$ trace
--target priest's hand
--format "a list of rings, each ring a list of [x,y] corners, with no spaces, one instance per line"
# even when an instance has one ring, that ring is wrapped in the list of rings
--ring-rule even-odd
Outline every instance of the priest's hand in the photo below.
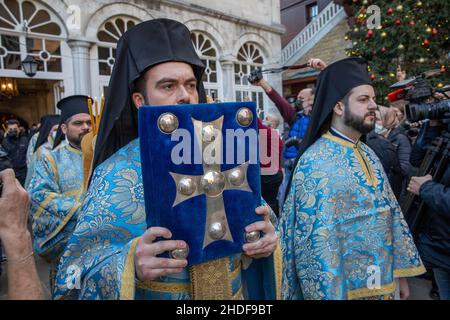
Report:
[[[248,243],[243,246],[243,250],[246,255],[254,258],[258,258],[267,257],[273,254],[278,244],[278,238],[275,232],[275,229],[273,225],[270,221],[270,212],[269,208],[265,206],[260,207],[256,208],[255,212],[260,215],[264,216],[264,220],[256,222],[246,227],[245,231],[248,232],[258,231],[263,232],[264,235],[257,241],[253,243]]]
[[[154,241],[159,237],[166,239],[172,239],[172,234],[168,229],[159,227],[153,227],[148,229],[138,241],[135,252],[135,268],[138,279],[142,281],[155,280],[162,276],[181,273],[188,263],[186,259],[182,260],[177,260],[169,258],[161,258],[156,256],[168,251],[172,251],[176,249],[182,249],[187,246],[186,242],[178,240],[164,240],[156,242]]]
[[[2,193],[0,199],[0,238],[4,242],[7,253],[11,255],[16,254],[19,247],[23,246],[25,239],[29,241],[30,235],[27,226],[29,203],[29,195],[16,179],[14,171],[11,169],[6,169],[0,173],[0,180],[3,186]]]
[[[432,176],[430,175],[426,175],[428,176],[418,177],[412,177],[406,190],[418,196],[420,196],[420,189],[421,187],[425,182],[432,181]]]

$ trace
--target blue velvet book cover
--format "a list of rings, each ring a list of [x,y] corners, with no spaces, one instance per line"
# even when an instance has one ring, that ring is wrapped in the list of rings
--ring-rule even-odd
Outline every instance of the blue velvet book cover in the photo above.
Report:
[[[241,103],[224,103],[164,106],[147,106],[139,108],[139,133],[147,225],[169,228],[173,235],[172,239],[186,241],[189,247],[188,262],[190,266],[216,259],[240,252],[245,241],[245,226],[262,219],[254,211],[261,204],[260,173],[258,150],[258,130],[256,106],[252,101]]]

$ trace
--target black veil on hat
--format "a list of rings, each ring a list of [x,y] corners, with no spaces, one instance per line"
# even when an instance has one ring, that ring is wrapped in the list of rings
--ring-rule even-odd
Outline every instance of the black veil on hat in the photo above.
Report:
[[[41,125],[38,131],[39,136],[38,136],[34,150],[35,153],[38,149],[38,148],[44,144],[48,141],[48,136],[53,126],[54,126],[60,123],[60,116],[58,115],[47,115],[42,117],[41,117],[40,121]]]
[[[368,73],[368,64],[363,58],[353,57],[334,62],[327,67],[319,74],[315,91],[315,97],[309,125],[305,136],[300,145],[294,168],[305,151],[320,138],[325,124],[330,123],[334,106],[341,100],[354,88],[363,85],[372,85],[372,81]],[[291,174],[289,184],[286,190],[285,199],[289,192],[292,180],[293,174]]]
[[[138,137],[138,112],[131,98],[134,82],[151,67],[166,62],[184,62],[192,66],[194,74],[198,82],[199,101],[206,102],[206,97],[201,80],[205,67],[195,50],[191,40],[190,32],[186,26],[179,22],[167,19],[156,19],[141,23],[130,29],[119,39],[116,52],[116,60],[112,73],[99,130],[97,137],[92,170],[124,146]]]
[[[88,100],[93,98],[83,95],[75,95],[64,98],[57,103],[57,108],[61,110],[60,120],[60,124],[58,128],[54,143],[53,150],[64,140],[64,135],[61,129],[61,124],[65,123],[68,119],[77,114],[84,113],[89,114]]]

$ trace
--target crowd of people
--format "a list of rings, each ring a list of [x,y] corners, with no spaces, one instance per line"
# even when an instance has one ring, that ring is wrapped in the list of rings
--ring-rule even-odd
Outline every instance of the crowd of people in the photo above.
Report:
[[[18,120],[9,120],[2,145],[11,162],[11,168],[0,173],[3,186],[0,209],[0,238],[5,249],[10,299],[48,298],[39,282],[33,258],[34,252],[50,263],[50,298],[57,299],[364,299],[374,300],[407,299],[410,295],[407,278],[428,274],[434,281],[434,294],[445,300],[450,299],[450,164],[439,182],[430,175],[416,176],[431,140],[442,133],[445,124],[437,120],[425,121],[414,135],[405,114],[404,104],[380,107],[367,70],[367,62],[359,58],[348,58],[328,65],[320,59],[311,59],[308,66],[321,71],[316,85],[300,90],[293,106],[263,78],[252,84],[261,87],[280,112],[258,120],[258,129],[269,133],[259,141],[260,149],[278,153],[267,155],[279,165],[261,165],[261,191],[264,204],[254,211],[264,219],[246,227],[246,233],[259,232],[262,236],[254,242],[244,243],[241,253],[207,262],[205,266],[189,266],[186,258],[162,258],[161,253],[187,250],[187,242],[173,238],[171,230],[160,227],[146,227],[138,127],[138,109],[145,105],[197,104],[208,101],[200,81],[205,67],[192,46],[189,30],[181,23],[166,19],[157,19],[141,23],[124,34],[118,44],[116,59],[100,123],[92,117],[92,98],[81,95],[66,97],[57,104],[61,114],[43,117],[37,131],[28,136],[21,134]],[[428,208],[426,221],[419,235],[411,234],[399,204],[412,193],[424,201]],[[210,272],[224,276],[217,282]],[[407,76],[399,69],[398,81]],[[275,143],[279,148],[260,148]]]

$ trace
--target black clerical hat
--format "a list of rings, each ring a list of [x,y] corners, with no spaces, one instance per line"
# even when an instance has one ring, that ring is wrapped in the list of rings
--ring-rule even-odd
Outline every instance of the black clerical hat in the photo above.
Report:
[[[206,96],[203,88],[202,77],[204,70],[204,65],[198,56],[192,43],[190,31],[186,26],[179,22],[167,19],[156,19],[141,23],[130,29],[119,39],[116,52],[116,59],[113,69],[106,98],[102,117],[97,138],[93,163],[93,171],[100,164],[121,148],[138,137],[138,121],[137,110],[132,101],[131,96],[135,81],[150,68],[159,64],[167,62],[183,62],[192,66],[194,74],[198,82],[199,102],[206,102]]]
[[[57,108],[61,110],[61,116],[60,123],[55,139],[54,143],[53,148],[56,148],[65,138],[63,133],[61,129],[61,124],[65,123],[69,119],[73,116],[77,114],[84,113],[89,114],[88,100],[93,98],[83,95],[75,95],[64,98],[57,103]]]
[[[47,115],[42,117],[40,121],[41,125],[38,132],[38,136],[34,150],[34,152],[36,152],[40,146],[47,142],[48,140],[48,136],[50,132],[53,127],[54,126],[60,123],[61,116],[57,115]]]
[[[363,58],[353,57],[334,62],[322,70],[318,78],[317,83],[314,102],[310,120],[306,134],[300,145],[299,150],[295,163],[295,166],[304,152],[316,141],[320,138],[325,124],[330,124],[334,106],[341,100],[354,88],[363,85],[372,85],[372,81],[369,76],[367,63]],[[292,179],[292,174],[291,179],[284,197],[287,197]]]
[[[64,98],[57,103],[57,108],[61,110],[61,121],[62,123],[66,121],[71,117],[77,114],[84,113],[89,114],[88,99],[92,99],[90,97],[83,95],[75,95]]]

